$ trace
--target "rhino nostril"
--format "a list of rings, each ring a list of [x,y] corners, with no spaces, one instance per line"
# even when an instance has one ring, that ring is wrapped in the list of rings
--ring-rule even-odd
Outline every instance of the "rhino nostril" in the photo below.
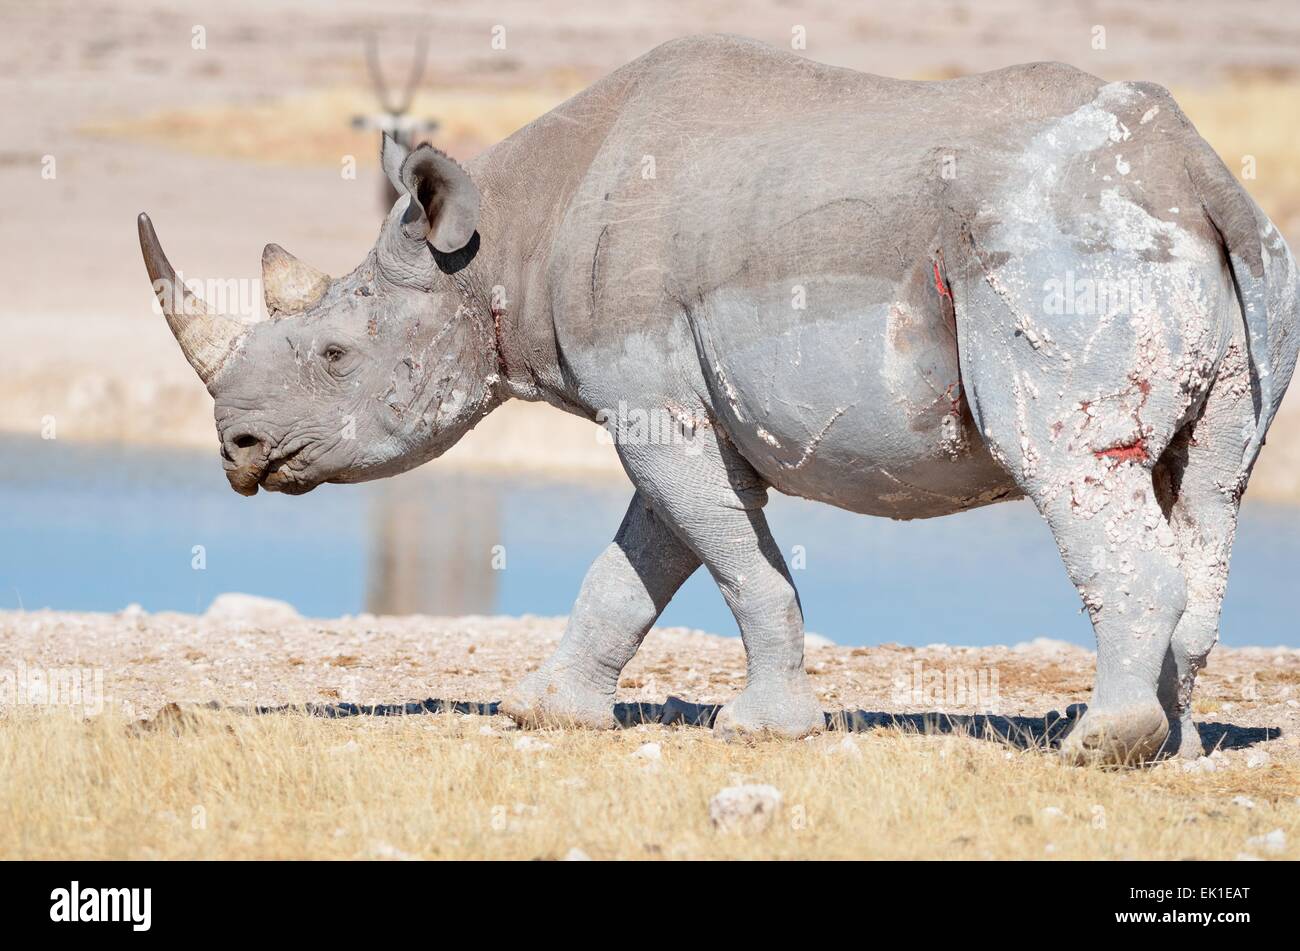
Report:
[[[222,441],[221,452],[224,459],[237,466],[247,466],[263,462],[265,442],[255,433],[245,431],[230,434]]]

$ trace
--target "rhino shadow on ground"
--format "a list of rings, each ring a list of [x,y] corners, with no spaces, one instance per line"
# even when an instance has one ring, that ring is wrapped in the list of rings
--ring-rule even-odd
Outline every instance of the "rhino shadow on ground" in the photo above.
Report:
[[[926,735],[961,735],[1003,743],[1021,750],[1057,748],[1087,708],[1085,704],[1072,704],[1064,714],[1054,710],[1041,717],[986,714],[951,714],[939,712],[897,713],[846,710],[826,714],[826,726],[829,731],[860,733],[886,727]],[[433,698],[391,704],[317,703],[230,708],[237,712],[255,715],[298,713],[329,719],[363,716],[402,716],[453,712],[462,715],[495,716],[499,711],[499,702],[449,701]],[[616,703],[614,713],[620,727],[627,729],[643,724],[679,725],[711,728],[721,705],[694,703],[670,696],[664,703]],[[1216,722],[1203,722],[1196,725],[1205,751],[1244,749],[1282,736],[1279,727],[1254,727]],[[217,702],[211,702],[209,708],[222,708]]]

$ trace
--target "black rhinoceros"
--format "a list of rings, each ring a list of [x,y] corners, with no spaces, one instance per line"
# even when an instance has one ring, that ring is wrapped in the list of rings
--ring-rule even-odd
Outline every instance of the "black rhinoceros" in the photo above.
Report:
[[[1297,270],[1283,239],[1159,85],[1106,82],[1062,64],[1031,64],[944,82],[898,81],[822,65],[739,38],[705,37],[671,42],[620,69],[462,167],[434,148],[383,145],[382,165],[400,194],[372,250],[354,272],[334,280],[268,245],[262,263],[269,320],[251,325],[210,313],[176,282],[147,218],[140,216],[142,251],[172,330],[212,395],[226,473],[236,491],[304,492],[323,482],[357,482],[398,473],[438,456],[505,399],[538,400],[609,426],[635,493],[613,542],[588,572],[558,651],[502,704],[518,721],[610,726],[618,675],[674,592],[703,563],[735,614],[748,656],[748,686],[717,715],[716,730],[804,735],[824,723],[804,667],[800,601],[762,511],[769,488],[859,512],[908,520],[1028,496],[1047,521],[1095,627],[1099,655],[1092,703],[1063,746],[1073,758],[1115,761],[1201,748],[1190,719],[1192,683],[1215,639],[1240,496],[1297,359]]]

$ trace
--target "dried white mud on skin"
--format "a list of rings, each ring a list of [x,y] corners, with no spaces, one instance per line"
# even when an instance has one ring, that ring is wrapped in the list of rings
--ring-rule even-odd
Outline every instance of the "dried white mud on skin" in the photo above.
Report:
[[[563,632],[564,618],[504,617],[367,617],[299,621],[267,628],[176,614],[37,612],[0,612],[0,671],[67,668],[102,669],[105,693],[127,716],[152,717],[164,704],[217,701],[229,705],[317,702],[395,703],[428,698],[484,702],[496,700],[550,654]],[[823,709],[897,713],[943,712],[957,714],[980,712],[908,695],[918,664],[927,671],[997,672],[998,715],[1039,717],[1089,700],[1095,655],[1080,647],[1052,642],[1014,647],[808,646],[804,659]],[[1248,729],[1267,727],[1281,732],[1278,738],[1227,753],[1229,759],[1265,749],[1272,758],[1300,762],[1300,649],[1218,647],[1198,679],[1195,721]],[[739,694],[746,680],[741,640],[682,628],[654,628],[621,678],[618,700],[661,702],[670,694],[697,703],[722,703]],[[901,693],[895,682],[901,678],[909,687]]]

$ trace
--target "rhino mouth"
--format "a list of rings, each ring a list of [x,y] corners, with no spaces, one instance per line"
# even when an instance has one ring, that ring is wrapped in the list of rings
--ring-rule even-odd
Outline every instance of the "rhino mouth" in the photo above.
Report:
[[[246,496],[256,495],[259,489],[291,495],[302,495],[317,487],[320,482],[303,479],[293,464],[303,450],[299,449],[275,458],[266,458],[254,464],[235,465],[227,458],[226,474],[231,487],[240,494]]]
[[[302,495],[315,489],[320,482],[304,480],[292,464],[303,453],[301,448],[269,460],[256,482],[265,490],[290,495]]]
[[[303,495],[315,489],[321,483],[284,480],[273,482],[265,479],[261,485],[266,491],[295,496]]]

